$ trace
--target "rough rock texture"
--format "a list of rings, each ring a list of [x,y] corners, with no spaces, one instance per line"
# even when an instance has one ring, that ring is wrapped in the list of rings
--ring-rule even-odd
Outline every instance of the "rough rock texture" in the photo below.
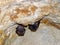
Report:
[[[52,26],[49,26],[44,24],[40,24],[40,25],[37,31],[36,32],[32,32],[28,29],[26,29],[26,31],[25,35],[21,37],[14,35],[13,39],[10,35],[10,39],[9,37],[8,42],[7,40],[5,45],[60,45],[60,30]]]
[[[13,35],[10,36],[10,38],[7,39],[7,41],[5,42],[5,45],[60,45],[60,29],[57,28],[53,26],[47,24],[42,23],[40,25],[36,32],[31,32],[28,28],[26,28],[26,32],[25,32],[25,35],[21,37],[21,36],[18,36],[16,35],[15,31],[11,31],[12,32],[11,34],[13,33]],[[54,22],[56,22],[56,23],[60,23],[60,17],[55,15],[55,16],[52,16],[51,15],[44,18],[52,19]],[[10,28],[12,28],[12,30],[15,30],[15,29],[17,25],[16,25]],[[12,36],[14,37],[12,38]],[[14,28],[13,28],[14,27]],[[14,36],[13,35],[14,35]]]
[[[24,36],[19,36],[15,32],[16,31],[16,27],[18,26],[16,24],[12,25],[10,27],[8,27],[10,25],[9,19],[7,19],[8,20],[8,24],[6,22],[4,27],[6,26],[6,27],[8,27],[6,30],[5,28],[2,28],[5,29],[5,30],[1,30],[2,27],[0,27],[0,45],[60,45],[60,0],[24,0],[24,1],[27,1],[30,2],[30,1],[32,2],[34,1],[39,3],[38,1],[41,1],[41,3],[50,4],[53,6],[54,6],[53,9],[52,9],[51,14],[49,13],[49,15],[43,18],[43,20],[41,22],[39,26],[39,27],[36,32],[32,32],[28,29],[28,27],[24,29],[26,29],[25,35]],[[0,3],[0,6],[1,8],[4,7],[6,4],[8,5],[13,2],[17,1],[18,2],[22,1],[22,0],[12,0],[12,2],[11,2],[11,0],[7,1],[7,0],[0,0],[0,2],[2,2],[2,3]],[[0,16],[0,21],[1,21],[1,19],[3,17],[4,14],[3,14],[4,12],[2,14],[2,16]],[[53,9],[56,9],[54,13],[52,13],[53,12]],[[8,17],[6,16],[4,19],[6,19]],[[57,4],[53,5],[52,4],[57,3]],[[1,26],[1,22],[0,22],[0,26]],[[38,3],[37,6],[39,5]],[[51,3],[50,1],[52,1]],[[57,12],[56,14],[55,12]],[[46,19],[48,20],[46,21]],[[5,10],[2,10],[5,11]],[[59,4],[57,5],[57,4]],[[1,7],[1,6],[3,6]],[[46,8],[47,9],[47,7]],[[59,10],[57,11],[57,10]],[[4,1],[4,2],[3,1]],[[5,1],[6,1],[6,2]],[[5,3],[4,3],[5,2]],[[9,2],[10,2],[10,3]],[[48,2],[49,2],[49,3]],[[9,3],[9,4],[8,3]],[[41,4],[40,4],[41,5]],[[43,5],[43,4],[42,4]],[[3,8],[4,9],[4,8]],[[3,24],[3,23],[2,23]],[[13,23],[12,23],[13,24]],[[7,26],[6,25],[7,25]],[[6,34],[6,35],[5,35]],[[7,36],[8,35],[8,36]]]

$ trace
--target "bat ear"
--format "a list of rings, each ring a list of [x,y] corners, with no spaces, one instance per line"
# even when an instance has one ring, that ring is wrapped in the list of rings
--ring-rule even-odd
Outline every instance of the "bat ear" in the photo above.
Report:
[[[22,25],[24,24],[15,23],[18,25],[20,25],[24,27],[27,27],[27,25]]]

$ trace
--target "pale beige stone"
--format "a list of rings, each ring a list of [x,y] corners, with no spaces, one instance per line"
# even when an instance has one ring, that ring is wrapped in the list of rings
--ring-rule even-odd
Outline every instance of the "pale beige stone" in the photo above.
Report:
[[[0,0],[0,45],[60,45],[60,0]],[[32,32],[27,28],[29,27],[25,28],[26,30],[25,35],[21,37],[22,36],[19,36],[15,33],[17,25],[16,23],[24,24],[25,25],[32,24],[36,21],[40,19],[43,18],[43,20],[42,20],[40,25],[39,26],[39,27],[36,32]]]

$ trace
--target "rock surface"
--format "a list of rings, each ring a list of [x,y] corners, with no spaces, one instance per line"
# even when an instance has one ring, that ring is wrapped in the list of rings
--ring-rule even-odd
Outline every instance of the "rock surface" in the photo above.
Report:
[[[60,30],[52,26],[49,26],[41,23],[37,31],[36,32],[32,32],[28,29],[26,27],[26,31],[24,36],[23,37],[15,35],[12,39],[11,35],[10,38],[7,40],[5,45],[60,45]]]
[[[4,44],[0,44],[0,45],[60,45],[60,3],[59,4],[58,6],[54,7],[53,9],[57,9],[59,11],[56,14],[49,14],[50,15],[45,17],[44,19],[48,19],[48,20],[53,22],[52,24],[51,23],[47,23],[47,24],[45,23],[43,21],[40,23],[39,27],[36,32],[32,32],[28,29],[28,27],[24,29],[26,29],[25,35],[24,36],[19,36],[15,33],[17,25],[13,25],[6,30],[5,30],[5,33],[10,36],[8,38],[6,37],[6,40],[4,38],[5,35],[4,36],[0,36],[0,43],[1,43],[1,37],[3,37],[2,39],[3,39],[2,41],[5,41]],[[54,3],[60,2],[60,0],[41,0],[41,3],[47,3],[50,4],[50,3],[53,4]],[[0,4],[0,6],[5,6],[5,3],[3,3],[2,5]],[[37,2],[37,0],[33,0],[33,1],[32,0],[27,0],[27,1],[32,1],[33,2],[33,1],[36,1]],[[20,0],[16,0],[18,3]],[[38,0],[39,2],[40,0]],[[50,1],[52,1],[51,3]],[[0,0],[1,3],[1,0]],[[14,0],[11,0],[14,1]],[[26,1],[26,0],[23,0]],[[7,2],[8,5],[8,2]],[[10,23],[10,22],[7,22]],[[1,30],[0,33],[1,33]],[[4,1],[4,0],[3,1]],[[22,0],[21,0],[22,1]],[[46,2],[45,2],[46,1]],[[48,2],[49,2],[49,3]]]

